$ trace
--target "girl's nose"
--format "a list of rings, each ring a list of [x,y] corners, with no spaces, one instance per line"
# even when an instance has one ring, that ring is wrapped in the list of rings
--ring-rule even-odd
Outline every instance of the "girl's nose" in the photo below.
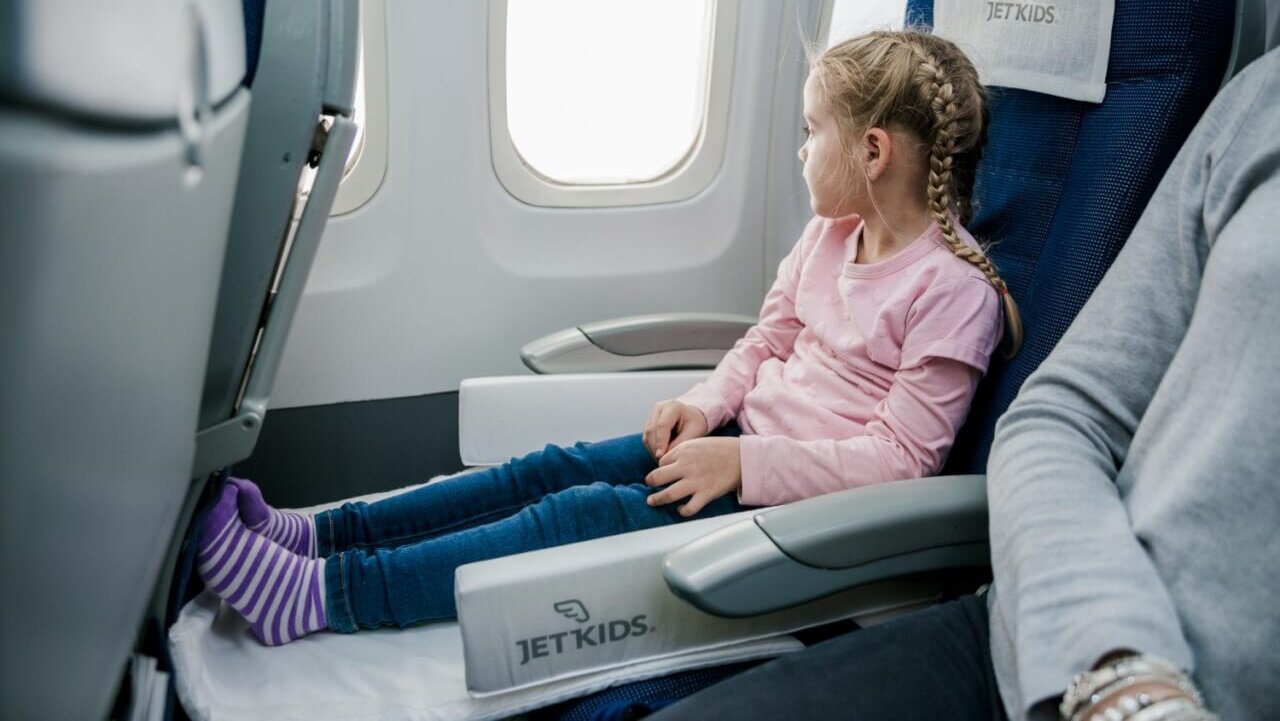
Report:
[[[797,156],[802,163],[806,161],[807,154],[806,150],[807,146],[807,143],[800,147],[797,153]]]

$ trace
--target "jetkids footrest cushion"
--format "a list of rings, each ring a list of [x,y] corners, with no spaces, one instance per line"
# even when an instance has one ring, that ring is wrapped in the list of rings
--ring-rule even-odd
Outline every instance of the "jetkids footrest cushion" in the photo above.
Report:
[[[752,516],[749,511],[522,554],[459,567],[456,578],[456,597],[463,644],[467,689],[476,697],[502,693],[587,674],[783,634],[846,618],[870,618],[936,601],[941,591],[937,581],[916,578],[882,581],[854,588],[793,608],[749,618],[724,619],[702,612],[673,594],[662,579],[661,566],[664,554],[701,536]]]
[[[687,670],[774,657],[803,648],[800,640],[784,635],[617,666],[601,672],[584,674],[478,698],[468,692],[464,680],[463,645],[458,623],[446,620],[402,629],[390,628],[347,634],[319,632],[280,647],[267,647],[251,636],[247,622],[210,592],[189,601],[168,633],[175,674],[175,688],[184,708],[194,721],[236,719],[242,721],[337,721],[395,719],[406,721],[487,721],[501,719],[617,685]],[[346,499],[372,502],[413,488]],[[339,501],[302,510],[314,512],[343,503]],[[485,664],[483,657],[472,663]]]

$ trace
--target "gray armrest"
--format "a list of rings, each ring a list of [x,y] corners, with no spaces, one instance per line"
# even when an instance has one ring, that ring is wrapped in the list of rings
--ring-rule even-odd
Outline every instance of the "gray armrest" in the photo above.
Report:
[[[634,316],[585,324],[542,337],[524,346],[521,351],[521,359],[533,372],[545,374],[713,368],[756,321],[755,317],[724,314],[687,313]]]
[[[989,565],[985,475],[935,477],[863,487],[806,500],[760,513],[753,518],[718,530],[667,554],[663,564],[663,576],[674,593],[707,613],[728,617],[751,616],[793,606],[862,584],[924,571]]]

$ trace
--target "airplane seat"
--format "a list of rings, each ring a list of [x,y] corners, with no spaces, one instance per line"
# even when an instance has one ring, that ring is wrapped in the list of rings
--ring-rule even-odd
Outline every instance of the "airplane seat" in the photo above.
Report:
[[[1168,163],[1226,75],[1235,41],[1231,0],[1178,0],[1155,21],[1138,0],[1117,0],[1106,99],[1092,106],[1023,91],[994,90],[992,137],[978,182],[975,235],[1000,242],[992,252],[1024,310],[1029,332],[1022,354],[1011,363],[994,365],[951,466],[982,469],[994,420],[1032,368],[1052,347],[1114,257]],[[861,488],[762,512],[673,549],[663,559],[663,533],[682,534],[682,528],[642,530],[658,549],[650,567],[661,572],[675,597],[688,601],[713,622],[724,616],[751,616],[829,596],[849,584],[869,584],[888,576],[987,564],[984,477],[972,475]],[[216,609],[195,602],[184,609],[182,646],[187,663],[205,663],[204,685],[190,688],[212,717],[219,708],[244,715],[252,702],[276,698],[268,691],[258,694],[235,678],[280,668],[283,655],[308,665],[308,678],[276,678],[291,689],[288,712],[313,717],[385,712],[409,718],[492,718],[537,708],[536,685],[470,695],[458,668],[438,669],[454,685],[432,682],[431,690],[452,695],[424,698],[421,678],[409,682],[405,671],[436,661],[426,643],[443,643],[458,630],[441,623],[405,630],[315,638],[305,647],[258,648],[202,630],[217,620]],[[557,442],[617,435],[601,418],[639,418],[672,388],[654,373],[582,373],[593,367],[572,349],[572,374],[475,379],[464,382],[460,399],[461,449],[468,464],[496,463],[531,450],[529,436]],[[534,577],[539,566],[565,567],[615,554],[624,539],[609,538],[459,568],[459,589],[471,578]],[[644,352],[630,341],[655,342],[660,353],[683,353],[691,337],[714,336],[720,349],[724,326],[743,326],[738,318],[720,318],[707,325],[685,315],[676,319],[683,339],[673,343],[661,339],[661,319],[643,318],[631,336],[625,323],[589,329],[632,360]],[[616,572],[592,566],[589,575],[557,580],[555,591],[538,590],[538,578],[505,592],[507,598],[575,590],[563,596],[622,616],[622,609],[597,600],[619,581]],[[519,625],[496,604],[477,614],[492,639],[565,637],[549,603],[544,627]],[[542,717],[587,716],[604,704],[668,694],[643,681],[611,689],[611,695],[567,702]],[[684,690],[695,690],[724,675],[714,669],[679,673]],[[579,690],[615,685],[627,677],[614,665],[596,683],[569,676]],[[492,658],[468,648],[478,666],[499,666],[504,651],[492,646]],[[554,344],[541,344],[525,360],[555,358]],[[658,673],[650,659],[629,658],[643,677]],[[565,671],[563,654],[547,663],[547,679]],[[352,698],[339,705],[332,688],[347,689]],[[304,688],[324,689],[323,700],[310,700]],[[555,398],[554,422],[547,422],[548,398]],[[232,704],[225,696],[232,688],[245,693]],[[651,397],[629,392],[638,385],[651,389]],[[919,1],[910,7],[917,16],[930,6]],[[620,397],[636,407],[605,406]],[[686,386],[694,374],[670,374]],[[1255,7],[1260,0],[1241,0],[1241,8]],[[689,367],[683,355],[673,365]],[[628,359],[626,368],[645,368]]]
[[[857,564],[919,558],[927,545],[952,545],[960,563],[967,563],[963,549],[986,540],[985,485],[983,475],[997,420],[1007,408],[1026,379],[1049,354],[1112,263],[1182,143],[1222,84],[1265,51],[1262,30],[1266,4],[1260,0],[1217,2],[1185,1],[1162,6],[1158,19],[1142,3],[1116,1],[1105,100],[1095,105],[1013,88],[989,87],[990,135],[975,186],[972,231],[980,240],[995,241],[989,252],[1019,303],[1026,330],[1023,347],[1013,359],[994,357],[940,477],[879,488],[856,489],[757,515],[750,539],[726,529],[667,555],[663,575],[674,592],[709,613],[761,613],[844,587],[839,582],[744,604],[722,590],[739,576],[768,570],[756,565],[722,570],[712,579],[706,561],[753,542],[811,567],[847,570]],[[932,26],[933,0],[908,0],[907,22]],[[970,494],[948,510],[927,508],[945,487]],[[870,541],[887,544],[869,558],[852,548]],[[920,512],[894,517],[899,508],[917,508]],[[939,560],[937,568],[951,568],[952,560]],[[638,698],[646,692],[641,682],[635,692]]]
[[[249,123],[237,189],[200,412],[201,431],[208,431],[248,404],[264,403],[279,360],[278,354],[328,216],[351,142],[341,137],[355,130],[352,122],[358,29],[356,0],[336,0],[320,3],[244,1],[247,17],[258,17],[257,28],[250,21],[245,35],[262,37],[257,55],[248,55],[252,99]],[[246,457],[257,427],[234,453],[203,442],[199,471],[213,471]],[[265,332],[266,347],[255,347]],[[259,385],[241,389],[250,378]],[[347,149],[337,148],[337,141],[345,141]],[[258,366],[250,373],[250,359]]]
[[[944,474],[983,474],[997,421],[1025,381],[1056,344],[1110,266],[1174,156],[1221,85],[1263,52],[1264,1],[1180,2],[1162,6],[1158,18],[1142,3],[1118,1],[1115,6],[1105,101],[1095,105],[1013,88],[988,88],[991,125],[974,192],[975,217],[968,227],[980,240],[995,241],[989,252],[1019,303],[1026,330],[1023,347],[1013,360],[995,356],[944,468]],[[931,525],[950,523],[969,528],[946,541],[958,548],[985,540],[985,489],[978,476],[937,478],[946,484],[969,483],[970,500],[947,514],[922,513],[911,520],[889,518],[893,505],[923,506],[931,499],[910,487],[854,491],[761,514],[755,520],[758,538],[809,565],[838,569],[866,560],[852,557],[848,547],[865,539],[927,534]],[[708,567],[691,552],[722,554],[730,540],[727,528],[724,537],[697,542],[667,556],[664,574],[672,589],[709,612],[734,602],[713,587],[752,569],[731,569],[715,580],[704,578]],[[933,0],[908,0],[907,22],[932,26]],[[759,602],[752,612],[763,612],[814,594],[814,590]],[[881,554],[905,558],[920,553],[921,543],[907,543]],[[884,502],[887,507],[865,512],[872,502]]]
[[[977,238],[994,242],[990,253],[1019,303],[1027,332],[1021,352],[1011,360],[994,358],[943,472],[950,474],[984,474],[995,424],[1025,380],[1053,348],[1110,265],[1182,143],[1223,82],[1262,52],[1261,30],[1266,4],[1258,0],[1185,0],[1163,6],[1157,18],[1143,2],[1116,1],[1104,101],[1095,105],[1013,88],[990,88],[991,124],[986,152],[979,168],[974,197],[975,217],[969,227]],[[891,543],[874,558],[859,557],[849,547],[887,536],[928,537],[928,524],[954,523],[954,537],[934,540],[961,549],[955,558],[969,564],[974,546],[985,542],[985,491],[981,475],[939,480],[913,488],[859,489],[760,513],[667,555],[663,573],[673,592],[715,616],[765,613],[842,588],[843,581],[807,589],[780,584],[787,593],[745,601],[736,595],[744,574],[759,573],[764,565],[735,567],[723,559],[757,553],[748,547],[760,539],[759,556],[782,553],[812,568],[848,570],[854,564],[907,558],[922,552],[922,543]],[[464,449],[474,458],[492,461],[529,450],[512,447],[483,429],[484,416],[468,419],[467,380],[461,405]],[[969,496],[944,518],[926,515],[887,520],[892,508],[904,503],[920,509],[931,501],[921,488],[934,492],[961,482]],[[639,404],[633,409],[557,408],[556,418],[581,413],[584,421],[570,430],[557,423],[556,433],[586,437],[599,416],[643,417]],[[556,374],[555,335],[529,344],[522,356],[535,372]],[[505,407],[495,398],[503,379],[485,379],[473,389],[487,408],[500,408],[505,422],[525,406]],[[913,24],[932,25],[933,0],[909,0],[906,18]],[[638,682],[633,688],[611,690],[609,701],[655,697],[649,682]],[[605,697],[566,703],[561,710],[566,716],[604,705]],[[561,382],[551,375],[509,380],[512,387]],[[579,362],[566,371],[582,374],[581,354],[560,356]],[[700,675],[717,681],[708,671],[680,674],[693,684]],[[614,328],[628,324],[604,320],[597,325]],[[645,333],[653,335],[653,320],[644,319]],[[521,441],[538,430],[521,427]],[[938,559],[938,568],[953,566],[953,561]],[[625,385],[625,374],[611,374]],[[736,532],[750,528],[751,538]]]
[[[243,0],[246,72],[243,80],[251,93],[246,133],[218,287],[198,411],[195,453],[188,468],[188,485],[177,525],[169,543],[163,573],[153,592],[151,618],[157,628],[168,628],[180,608],[198,589],[190,582],[201,511],[221,487],[215,480],[223,470],[251,455],[264,418],[287,335],[333,204],[357,130],[353,119],[358,43],[358,0],[310,2]]]
[[[162,558],[156,539],[171,534],[189,477],[204,368],[248,109],[248,94],[240,87],[245,61],[240,3],[235,0],[135,0],[127,4],[13,0],[0,4],[0,220],[0,329],[6,348],[0,359],[0,542],[6,581],[0,615],[0,718],[102,719],[108,715]]]
[[[196,389],[187,425],[170,422],[170,429],[187,429],[180,481],[154,501],[164,503],[168,523],[148,530],[148,551],[152,574],[134,579],[151,593],[138,605],[147,611],[134,649],[160,659],[160,671],[171,670],[164,633],[188,594],[194,546],[187,543],[203,500],[216,491],[216,472],[249,455],[261,426],[284,341],[336,193],[355,134],[352,120],[358,37],[358,0],[330,0],[324,3],[253,0],[199,0],[206,5],[221,3],[229,8],[218,28],[238,37],[232,54],[239,72],[222,80],[238,97],[237,143],[224,154],[231,159],[222,179],[224,216],[214,224],[155,193],[150,199],[156,205],[132,203],[139,221],[148,217],[140,209],[167,208],[166,216],[196,224],[218,235],[217,252],[202,260],[207,296],[200,323],[189,323],[189,332],[201,335],[198,357],[187,359],[188,388]],[[150,298],[158,309],[173,302],[165,293]],[[149,349],[164,347],[167,339],[158,335]],[[166,689],[170,705],[176,707],[172,689]],[[137,632],[136,626],[121,626],[122,631]]]

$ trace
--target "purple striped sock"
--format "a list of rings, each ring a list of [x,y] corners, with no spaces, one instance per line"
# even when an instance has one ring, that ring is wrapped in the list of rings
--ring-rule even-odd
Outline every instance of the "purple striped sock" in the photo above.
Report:
[[[312,516],[290,511],[283,511],[273,508],[266,503],[258,486],[249,480],[230,477],[227,482],[238,488],[238,506],[241,518],[250,530],[263,535],[294,553],[313,558],[317,557],[315,523]]]
[[[307,558],[290,552],[267,538],[251,531],[240,518],[237,507],[238,486],[228,484],[207,518],[198,549],[198,570],[207,587],[238,611],[249,623],[255,636],[265,644],[275,646],[327,627],[324,601],[323,560]]]

